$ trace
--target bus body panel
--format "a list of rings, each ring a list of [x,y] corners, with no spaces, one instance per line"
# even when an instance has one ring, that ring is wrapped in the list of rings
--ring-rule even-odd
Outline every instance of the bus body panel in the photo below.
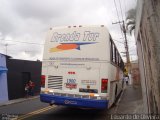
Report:
[[[47,60],[64,61],[103,61],[110,60],[110,57],[106,55],[109,54],[109,41],[108,41],[103,38],[107,38],[110,36],[106,27],[88,27],[72,28],[64,27],[63,29],[59,28],[54,28],[53,30],[49,30],[45,44],[44,51],[43,60]],[[101,53],[104,51],[105,51],[105,53]],[[78,36],[78,38],[75,37]],[[68,39],[67,37],[68,34]],[[72,40],[75,39],[77,40]],[[107,45],[108,47],[105,46]],[[64,38],[63,36],[64,34]],[[66,38],[65,36],[66,34]],[[96,51],[96,55],[95,53]]]
[[[75,107],[88,108],[92,108],[103,109],[107,108],[108,104],[108,100],[98,100],[90,99],[78,98],[59,96],[45,94],[41,94],[40,97],[40,98],[42,102],[51,103],[57,105],[61,105]]]
[[[122,78],[121,72],[116,65],[111,64],[110,52],[110,37],[106,27],[92,26],[94,27],[82,27],[74,28],[76,27],[69,28],[71,27],[56,28],[49,30],[46,40],[44,51],[42,66],[42,75],[45,75],[45,87],[41,88],[40,101],[52,104],[70,106],[103,109],[110,107],[113,103],[115,98],[115,87],[119,93],[121,89],[120,82]],[[102,90],[102,80],[108,80],[107,88],[107,92],[103,93]],[[111,82],[116,81],[117,82]]]

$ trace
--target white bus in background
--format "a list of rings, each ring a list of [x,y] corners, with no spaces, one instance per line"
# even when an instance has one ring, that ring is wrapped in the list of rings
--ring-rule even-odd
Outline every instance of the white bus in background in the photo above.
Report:
[[[115,99],[118,95],[122,89],[122,84],[124,64],[120,55],[107,29],[104,25],[99,26],[73,26],[59,27],[51,28],[48,32],[45,43],[43,56],[42,67],[42,85],[41,89],[40,100],[43,102],[49,103],[51,105],[60,105],[76,107],[85,108],[90,108],[103,109],[108,108],[114,103]]]

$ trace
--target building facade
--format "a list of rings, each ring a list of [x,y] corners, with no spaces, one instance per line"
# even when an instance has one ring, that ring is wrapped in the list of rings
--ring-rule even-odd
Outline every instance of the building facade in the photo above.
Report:
[[[8,93],[7,78],[7,73],[6,62],[7,56],[3,54],[0,54],[0,102],[3,102],[8,101]]]
[[[141,85],[140,80],[140,76],[139,69],[138,60],[134,61],[131,61],[131,76],[132,78],[131,77],[132,81],[133,86],[140,86]]]
[[[145,113],[154,114],[160,114],[160,28],[160,1],[158,0],[137,0],[137,5],[136,24],[135,34],[137,49],[139,60],[139,64],[141,80],[142,91],[144,107],[144,111]]]
[[[34,95],[37,94],[39,94],[41,85],[41,70],[42,62],[40,61],[29,61],[25,60],[11,59],[7,59],[7,64],[8,72],[7,76],[8,78],[8,92],[9,100],[20,98],[22,98],[26,96],[25,90],[25,86],[29,81],[30,80],[35,83],[34,91]]]

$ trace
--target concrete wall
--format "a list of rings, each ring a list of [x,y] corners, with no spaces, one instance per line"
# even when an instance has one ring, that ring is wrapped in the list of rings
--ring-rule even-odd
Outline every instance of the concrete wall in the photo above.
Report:
[[[160,53],[160,26],[160,1],[158,0],[144,0],[142,3],[142,0],[138,0],[137,7],[136,27],[135,34],[136,41],[138,54],[141,77],[142,91],[144,103],[145,108],[147,113],[155,114],[160,113]]]
[[[8,99],[8,94],[7,79],[7,75],[6,71],[0,71],[0,102],[7,101]],[[0,55],[0,67],[4,67],[5,69],[6,65],[6,56],[1,54]]]
[[[138,61],[134,61],[136,62],[131,62],[131,74],[132,80],[132,84],[136,86],[136,85],[139,86],[141,85],[140,80],[140,75],[139,68]]]

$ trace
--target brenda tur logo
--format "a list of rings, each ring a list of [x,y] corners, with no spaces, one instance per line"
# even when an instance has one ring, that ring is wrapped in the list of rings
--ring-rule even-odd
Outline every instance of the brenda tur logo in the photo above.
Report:
[[[69,50],[75,49],[80,50],[80,46],[82,45],[93,44],[97,43],[96,41],[99,36],[99,33],[94,33],[89,31],[85,31],[84,34],[81,34],[75,31],[72,33],[62,34],[56,33],[58,32],[53,33],[53,35],[51,41],[52,42],[59,43],[61,44],[55,47],[49,49],[51,50],[48,51],[52,52],[56,52],[60,51]]]
[[[83,45],[91,44],[95,44],[97,42],[94,42],[90,43],[62,43],[59,45],[55,47],[51,48],[50,47],[50,52],[55,52],[62,51],[75,49],[80,50],[80,46]]]

